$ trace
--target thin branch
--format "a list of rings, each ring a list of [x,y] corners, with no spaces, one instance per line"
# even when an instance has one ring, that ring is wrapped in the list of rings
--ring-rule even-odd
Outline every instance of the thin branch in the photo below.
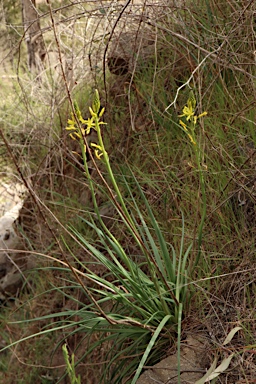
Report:
[[[107,95],[106,76],[106,57],[109,45],[110,42],[114,33],[116,27],[118,23],[124,12],[128,6],[130,4],[131,0],[127,0],[125,4],[119,14],[116,20],[112,29],[108,40],[104,51],[103,58],[103,79],[105,92],[106,98],[106,105],[107,103]]]
[[[208,53],[204,58],[197,66],[192,72],[191,75],[188,80],[177,89],[175,97],[172,103],[167,106],[164,111],[165,112],[172,106],[174,105],[175,110],[176,108],[176,102],[178,98],[179,94],[179,93],[181,90],[182,89],[188,85],[189,87],[189,84],[193,78],[195,73],[196,73],[207,59],[211,56],[219,52],[224,44],[226,42],[224,41],[217,49],[213,51]]]

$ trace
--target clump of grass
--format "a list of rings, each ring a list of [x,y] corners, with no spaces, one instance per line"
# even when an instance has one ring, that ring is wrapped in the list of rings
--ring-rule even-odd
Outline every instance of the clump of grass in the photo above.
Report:
[[[177,333],[179,348],[181,337],[181,323],[184,307],[188,304],[189,298],[187,290],[187,263],[192,245],[185,246],[185,229],[184,218],[182,218],[182,234],[178,251],[166,242],[151,208],[135,176],[131,173],[122,177],[126,192],[125,196],[121,191],[116,181],[102,137],[102,130],[105,125],[101,120],[104,111],[101,107],[97,90],[94,101],[90,110],[91,117],[86,120],[82,117],[79,107],[75,104],[68,128],[71,138],[79,141],[81,152],[86,178],[90,188],[97,220],[81,218],[85,225],[93,229],[96,235],[96,243],[92,244],[74,227],[69,228],[80,245],[91,254],[94,259],[105,266],[108,275],[102,277],[93,272],[87,264],[79,261],[74,253],[71,254],[85,272],[79,273],[72,267],[72,271],[77,281],[76,287],[84,292],[89,301],[88,305],[83,305],[79,311],[66,311],[41,318],[48,319],[59,317],[59,321],[51,324],[51,329],[45,329],[42,334],[59,329],[67,330],[74,327],[72,334],[77,332],[89,335],[96,332],[105,335],[84,354],[83,359],[102,343],[107,342],[114,343],[108,355],[109,362],[101,380],[119,383],[127,376],[131,376],[131,384],[136,382],[144,366],[160,349],[169,344],[170,338]],[[114,233],[109,230],[102,219],[96,197],[97,186],[92,178],[88,167],[86,155],[88,151],[106,189],[105,194],[117,212],[120,221],[126,228],[136,246],[141,258],[141,264],[136,263],[127,253]],[[146,222],[145,216],[133,195],[136,188],[145,208],[149,219],[149,226]],[[92,129],[97,133],[98,143],[87,144],[87,137]],[[90,289],[83,283],[83,278],[93,283]],[[137,350],[137,356],[128,363],[129,357]],[[106,174],[99,169],[98,161],[105,167]]]

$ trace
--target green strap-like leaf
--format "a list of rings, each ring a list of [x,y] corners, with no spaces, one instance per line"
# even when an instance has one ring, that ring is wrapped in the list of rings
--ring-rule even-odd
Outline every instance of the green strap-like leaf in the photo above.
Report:
[[[160,333],[164,327],[165,325],[172,316],[170,315],[166,315],[162,320],[158,326],[151,339],[144,353],[139,365],[137,369],[134,377],[131,384],[135,384],[136,383],[139,376],[147,359],[149,354],[155,343]]]

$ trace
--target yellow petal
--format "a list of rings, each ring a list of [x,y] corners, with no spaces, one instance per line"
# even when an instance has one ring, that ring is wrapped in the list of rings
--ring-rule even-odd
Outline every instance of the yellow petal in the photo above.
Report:
[[[179,123],[186,132],[188,131],[186,124],[181,120],[179,120]]]
[[[86,124],[87,122],[87,120],[83,119],[81,115],[79,119],[79,120],[82,124]]]
[[[81,134],[77,132],[73,132],[73,135],[77,136],[77,138],[82,139],[82,138]]]
[[[91,107],[89,107],[89,111],[90,111],[92,117],[97,117],[97,114],[93,111]]]
[[[104,115],[105,109],[104,107],[103,107],[99,114],[99,117],[102,117],[103,113]]]
[[[74,151],[72,151],[72,153],[80,157],[81,158],[82,158],[80,154],[78,152]]]
[[[76,139],[71,132],[69,135],[71,138],[71,139],[76,140]]]
[[[101,146],[96,144],[97,143],[91,143],[91,147],[92,147],[101,151],[103,151],[102,147]]]
[[[192,144],[196,145],[196,143],[192,136],[190,135],[192,134],[187,133],[188,137],[189,137]]]
[[[99,155],[99,150],[97,149],[96,148],[95,153],[96,158],[100,160],[103,155],[102,151]]]
[[[200,114],[199,114],[198,118],[200,118],[207,115],[209,113],[206,111],[204,112]]]

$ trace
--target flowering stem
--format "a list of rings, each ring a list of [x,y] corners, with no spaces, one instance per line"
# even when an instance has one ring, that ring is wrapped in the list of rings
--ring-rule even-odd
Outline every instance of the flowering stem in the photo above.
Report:
[[[101,130],[99,124],[98,117],[95,117],[95,126],[98,136],[99,144],[102,150],[103,156],[107,170],[107,172],[110,178],[115,191],[117,195],[122,208],[127,220],[128,220],[133,229],[135,230],[135,227],[132,219],[131,218],[123,199],[119,188],[116,182],[110,163],[108,154],[105,149],[104,144],[101,133]]]
[[[158,279],[154,268],[152,268],[153,262],[156,268],[158,269],[154,259],[150,255],[145,247],[136,227],[136,223],[134,221],[131,217],[126,206],[119,188],[116,182],[110,163],[108,154],[105,148],[104,143],[102,137],[100,125],[99,118],[97,114],[93,113],[93,110],[90,110],[94,118],[95,129],[97,133],[98,137],[99,146],[101,150],[106,168],[108,174],[110,178],[115,192],[116,192],[121,211],[117,204],[116,206],[119,211],[119,213],[131,232],[135,240],[146,257],[148,262],[148,265],[151,271],[151,276],[154,284],[166,313],[170,313],[168,307],[159,290]],[[130,271],[134,276],[132,277],[137,278],[134,274],[134,270],[130,263],[129,257],[123,252],[123,257]],[[117,243],[116,239],[106,227],[103,222],[103,227],[108,234],[115,243]],[[163,275],[161,275],[161,278],[166,285],[167,289],[169,289]],[[160,269],[158,273],[161,273]]]
[[[80,139],[80,144],[82,155],[84,168],[85,170],[86,176],[88,180],[92,197],[94,208],[96,212],[97,217],[102,225],[104,225],[101,217],[99,211],[98,205],[96,199],[96,195],[93,183],[88,167],[86,153],[88,150],[86,143],[84,141],[86,140],[84,137]]]
[[[201,153],[196,136],[196,126],[199,119],[207,115],[207,112],[204,112],[198,115],[195,114],[196,104],[196,100],[192,90],[191,90],[187,103],[182,110],[183,114],[178,116],[186,118],[186,123],[182,120],[179,120],[180,127],[182,128],[183,132],[185,132],[193,146],[195,153],[198,171],[199,171],[199,177],[200,189],[202,197],[202,202],[201,219],[198,230],[198,250],[195,262],[193,264],[193,271],[196,267],[200,259],[201,255],[201,250],[203,229],[206,216],[206,197],[205,184],[203,172],[201,162]],[[187,122],[190,122],[189,125]]]
[[[195,262],[193,265],[193,270],[195,269],[198,264],[199,261],[201,256],[201,250],[202,240],[203,228],[205,220],[206,214],[206,198],[205,183],[201,162],[200,148],[199,148],[197,143],[196,142],[195,150],[197,165],[199,172],[199,179],[202,198],[202,205],[201,220],[199,225],[198,234],[198,250]]]

